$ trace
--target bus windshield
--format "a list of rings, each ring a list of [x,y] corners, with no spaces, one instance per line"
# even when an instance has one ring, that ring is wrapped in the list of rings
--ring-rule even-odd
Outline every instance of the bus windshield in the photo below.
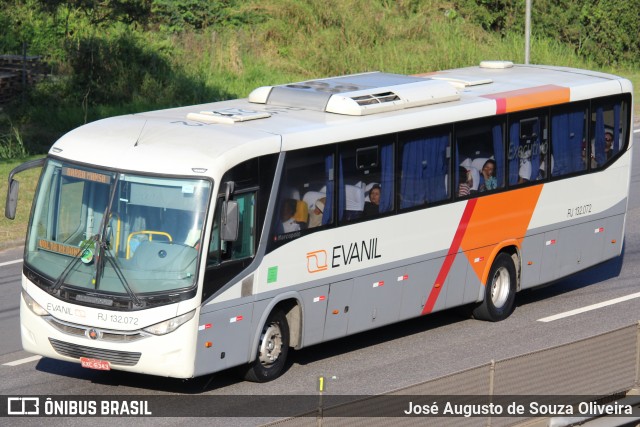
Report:
[[[52,282],[51,288],[65,288],[88,292],[137,299],[136,295],[167,293],[194,287],[201,235],[210,193],[210,183],[205,180],[156,177],[119,173],[70,164],[50,159],[45,167],[36,199],[27,242],[25,265]]]

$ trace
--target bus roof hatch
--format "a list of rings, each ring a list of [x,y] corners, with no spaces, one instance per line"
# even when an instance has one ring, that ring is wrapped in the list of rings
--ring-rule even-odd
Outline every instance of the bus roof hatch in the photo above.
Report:
[[[271,113],[246,110],[234,108],[225,109],[209,111],[192,112],[187,114],[187,119],[197,121],[221,124],[232,124],[237,122],[241,122],[271,117]]]
[[[249,94],[249,101],[255,103],[301,108],[346,115],[358,116],[459,100],[460,95],[454,86],[446,82],[426,78],[376,72],[372,72],[275,86],[260,87]]]

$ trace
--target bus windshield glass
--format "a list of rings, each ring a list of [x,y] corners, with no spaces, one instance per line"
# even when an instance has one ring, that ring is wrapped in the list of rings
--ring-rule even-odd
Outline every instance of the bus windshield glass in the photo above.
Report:
[[[201,236],[211,187],[207,180],[156,177],[119,173],[70,164],[50,159],[45,167],[36,199],[29,231],[25,261],[25,265],[53,283],[49,286],[128,298],[148,294],[169,293],[194,287]]]

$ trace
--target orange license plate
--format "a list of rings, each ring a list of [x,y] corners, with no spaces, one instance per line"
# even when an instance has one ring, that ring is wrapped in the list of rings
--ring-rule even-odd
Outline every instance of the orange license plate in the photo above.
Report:
[[[91,358],[82,357],[80,358],[81,366],[84,368],[99,370],[110,370],[110,362]]]

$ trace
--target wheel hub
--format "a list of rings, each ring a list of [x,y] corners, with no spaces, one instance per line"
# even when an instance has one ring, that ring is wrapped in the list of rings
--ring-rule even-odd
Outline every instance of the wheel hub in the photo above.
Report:
[[[263,333],[261,337],[260,353],[259,358],[260,362],[264,365],[270,365],[276,362],[281,353],[282,347],[282,336],[280,327],[275,323],[268,326]]]
[[[510,280],[509,273],[507,269],[501,266],[494,274],[491,286],[491,297],[493,304],[496,308],[501,308],[505,304],[508,299],[510,291]]]

